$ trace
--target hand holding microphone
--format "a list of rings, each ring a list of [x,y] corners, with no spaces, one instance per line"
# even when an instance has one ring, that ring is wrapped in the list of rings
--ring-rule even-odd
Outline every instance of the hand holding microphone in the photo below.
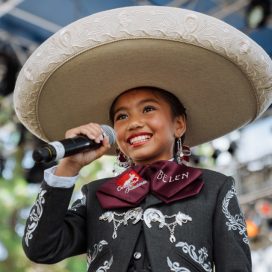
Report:
[[[87,164],[101,156],[105,153],[109,146],[104,147],[105,143],[111,145],[115,142],[115,134],[113,129],[109,126],[105,125],[100,125],[91,123],[86,125],[75,128],[67,131],[65,140],[51,142],[44,146],[33,151],[33,159],[37,162],[50,162],[54,161],[77,154],[77,163],[82,164]],[[87,153],[92,153],[94,154],[86,159],[87,151],[96,151]],[[108,143],[106,142],[108,137]],[[81,152],[86,151],[83,153]]]

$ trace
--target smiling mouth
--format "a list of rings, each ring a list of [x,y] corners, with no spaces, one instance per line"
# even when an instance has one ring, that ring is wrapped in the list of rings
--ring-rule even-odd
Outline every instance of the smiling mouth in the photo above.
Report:
[[[129,144],[134,146],[142,144],[148,141],[149,141],[152,136],[152,134],[142,134],[144,135],[139,135],[130,137],[128,140],[128,142]]]

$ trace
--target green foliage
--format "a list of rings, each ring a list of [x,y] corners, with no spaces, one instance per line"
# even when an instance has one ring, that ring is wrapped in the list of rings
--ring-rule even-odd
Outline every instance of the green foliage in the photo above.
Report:
[[[24,253],[21,245],[24,226],[31,207],[35,201],[39,188],[39,184],[29,184],[22,175],[22,171],[14,172],[14,176],[11,180],[0,179],[0,210],[1,214],[0,219],[0,272],[49,272],[65,272],[74,271],[81,272],[86,271],[86,260],[85,256],[78,256],[67,259],[57,264],[51,265],[44,265],[36,264],[28,260]],[[84,168],[77,183],[75,191],[75,195],[82,185],[96,178],[97,174],[102,171],[105,175],[108,172],[103,170],[105,163],[109,163],[113,159],[105,157],[104,159],[99,160]],[[16,164],[20,164],[19,160]],[[18,169],[21,167],[14,167]]]
[[[5,169],[8,170],[4,178],[0,176],[0,272],[68,272],[72,271],[81,272],[86,271],[86,257],[83,255],[70,258],[53,265],[46,265],[36,264],[32,262],[26,257],[22,248],[22,238],[26,221],[31,208],[34,203],[38,193],[40,184],[31,184],[27,182],[25,176],[26,170],[23,166],[23,160],[26,153],[32,150],[35,146],[36,140],[29,132],[25,131],[22,142],[22,132],[12,106],[12,97],[0,97],[0,175],[3,174],[3,166],[1,162],[5,162]],[[71,203],[78,195],[82,185],[102,176],[105,177],[112,174],[111,170],[114,158],[105,156],[104,157],[83,168],[80,174],[79,180],[77,181],[73,197]]]

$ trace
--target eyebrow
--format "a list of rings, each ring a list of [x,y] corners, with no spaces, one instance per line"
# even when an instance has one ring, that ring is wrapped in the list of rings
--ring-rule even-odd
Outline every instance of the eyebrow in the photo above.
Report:
[[[148,98],[143,100],[142,101],[141,99],[137,105],[146,103],[151,102],[158,104],[159,104],[159,101],[157,99],[153,98]],[[118,112],[124,110],[126,110],[131,107],[120,107],[116,109],[113,113],[114,115]]]

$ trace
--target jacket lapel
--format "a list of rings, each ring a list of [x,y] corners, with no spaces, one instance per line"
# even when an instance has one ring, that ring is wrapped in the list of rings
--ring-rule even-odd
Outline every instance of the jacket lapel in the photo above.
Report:
[[[135,247],[141,231],[143,222],[140,219],[136,224],[134,219],[129,219],[127,223],[121,223],[116,232],[117,236],[115,239],[112,239],[113,258],[112,269],[111,271],[115,271],[126,272],[128,268],[129,264],[134,252]],[[126,212],[134,210],[132,209],[127,210]],[[115,223],[118,224],[118,222]]]

